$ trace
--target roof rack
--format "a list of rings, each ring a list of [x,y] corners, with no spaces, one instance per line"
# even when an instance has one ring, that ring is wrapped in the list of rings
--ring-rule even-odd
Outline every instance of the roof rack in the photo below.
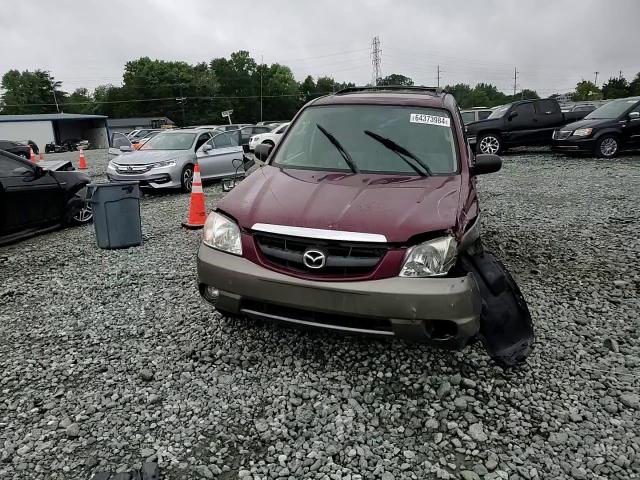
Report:
[[[438,95],[444,93],[448,93],[441,87],[415,86],[389,85],[383,86],[367,86],[347,87],[336,92],[335,95],[351,93],[374,91],[409,91],[417,93],[433,94]]]

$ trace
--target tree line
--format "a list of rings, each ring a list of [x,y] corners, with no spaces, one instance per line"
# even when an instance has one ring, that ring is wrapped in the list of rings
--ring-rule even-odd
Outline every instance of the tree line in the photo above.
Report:
[[[290,119],[303,104],[312,99],[356,84],[348,82],[338,82],[328,75],[315,78],[308,76],[301,82],[297,81],[289,67],[278,63],[268,65],[259,63],[246,51],[237,51],[227,58],[222,57],[193,65],[186,62],[155,60],[145,57],[125,63],[121,86],[101,85],[90,91],[86,88],[79,88],[70,93],[63,90],[61,82],[55,80],[51,73],[43,70],[27,71],[9,70],[1,78],[0,114],[29,114],[63,112],[107,115],[112,118],[168,116],[179,125],[221,123],[221,111],[233,110],[233,120],[239,122],[255,122],[261,119]],[[443,88],[454,95],[462,109],[478,106],[490,107],[521,99],[539,98],[535,91],[526,89],[509,96],[489,83],[478,83],[473,87],[467,84],[448,85]],[[588,81],[578,82],[574,96],[574,100],[595,100],[640,95],[640,72],[631,83],[623,78],[612,78],[600,88]],[[395,73],[378,79],[378,85],[414,85],[410,77]]]

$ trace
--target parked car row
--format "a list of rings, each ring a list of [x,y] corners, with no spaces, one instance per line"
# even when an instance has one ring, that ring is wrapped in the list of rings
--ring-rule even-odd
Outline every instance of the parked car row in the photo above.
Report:
[[[580,105],[562,110],[555,99],[524,100],[496,107],[486,119],[468,123],[465,128],[469,143],[478,153],[491,154],[499,154],[509,148],[524,146],[552,146],[552,150],[570,153],[586,153],[601,157],[610,158],[624,150],[640,148],[640,97],[632,97],[610,101],[596,108],[595,105]]]

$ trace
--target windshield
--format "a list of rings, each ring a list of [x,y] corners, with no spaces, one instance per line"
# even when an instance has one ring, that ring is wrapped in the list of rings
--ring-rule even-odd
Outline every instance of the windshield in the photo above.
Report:
[[[303,111],[272,160],[272,164],[280,167],[353,172],[350,161],[357,172],[414,175],[425,175],[425,168],[420,166],[420,161],[426,165],[428,173],[439,174],[452,174],[458,171],[458,158],[449,114],[445,110],[410,107],[367,105],[349,105],[345,106],[326,106],[310,107]],[[418,158],[419,162],[410,157]]]
[[[615,119],[621,116],[626,111],[639,101],[637,100],[620,99],[609,102],[596,109],[583,118],[588,119]]]
[[[509,109],[511,105],[509,104],[507,105],[503,105],[496,107],[495,108],[492,112],[487,118],[491,119],[503,117],[508,109]]]
[[[149,140],[140,150],[186,150],[190,149],[195,138],[195,134],[191,133],[166,133],[157,135]]]

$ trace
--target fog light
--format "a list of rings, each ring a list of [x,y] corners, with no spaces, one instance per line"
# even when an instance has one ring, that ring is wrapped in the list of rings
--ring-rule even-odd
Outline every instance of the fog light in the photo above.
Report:
[[[219,290],[215,287],[211,286],[207,286],[205,290],[205,296],[208,301],[212,303],[216,303],[218,300],[220,295]]]
[[[210,284],[205,290],[205,294],[207,298],[210,302],[217,302],[220,297],[220,291],[216,287],[212,287]]]

